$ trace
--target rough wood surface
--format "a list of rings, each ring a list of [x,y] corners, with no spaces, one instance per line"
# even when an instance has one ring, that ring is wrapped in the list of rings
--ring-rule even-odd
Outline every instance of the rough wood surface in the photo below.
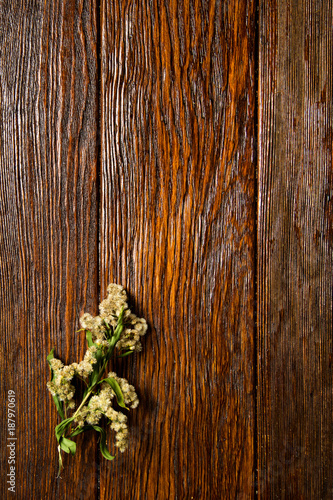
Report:
[[[254,3],[250,1],[121,1],[101,2],[102,58],[101,124],[102,128],[101,226],[101,249],[100,264],[102,296],[109,281],[116,281],[127,287],[132,296],[136,311],[146,317],[151,327],[142,353],[122,363],[121,370],[138,388],[142,404],[131,416],[131,448],[113,464],[101,461],[100,498],[190,499],[251,498],[253,494],[254,440],[253,343],[255,208],[254,119],[255,98],[254,45],[255,36]]]
[[[12,498],[7,489],[8,456],[6,415],[8,389],[16,392],[16,498],[113,499],[196,499],[259,498],[328,499],[333,497],[332,290],[332,49],[333,1],[301,0],[106,0],[0,1],[0,324],[1,445],[1,498]],[[135,384],[142,404],[130,415],[131,447],[111,463],[99,458],[96,442],[89,436],[79,439],[76,458],[66,457],[64,479],[56,481],[57,455],[53,431],[58,419],[46,386],[49,375],[45,359],[52,346],[66,363],[78,360],[85,350],[84,338],[75,332],[81,311],[93,312],[111,280],[127,287],[135,313],[146,317],[150,326],[142,353],[118,362],[114,369]],[[259,91],[256,109],[256,65],[259,69]],[[261,8],[257,27],[255,6]],[[258,162],[255,155],[258,125]],[[255,289],[257,280],[257,333]]]
[[[332,241],[332,27],[333,4],[331,0],[324,2],[313,0],[299,1],[261,1],[260,22],[259,135],[258,290],[258,408],[259,498],[329,499],[333,497],[332,382],[332,287],[333,282]]]
[[[91,465],[95,458],[96,443],[85,440],[85,446],[79,446],[75,460],[66,457],[66,469],[62,480],[57,480],[57,448],[53,430],[57,422],[56,411],[46,385],[49,375],[45,357],[52,347],[56,347],[56,353],[66,362],[73,362],[83,353],[84,343],[77,333],[79,312],[85,308],[95,308],[98,300],[97,217],[98,206],[96,182],[97,157],[96,140],[98,116],[96,34],[96,6],[94,2],[56,1],[48,2],[0,1],[0,176],[1,251],[0,255],[1,348],[0,369],[2,398],[1,403],[1,498],[35,499],[94,498],[98,480]],[[9,492],[6,475],[8,471],[6,443],[8,435],[5,416],[8,389],[16,393],[16,494]]]

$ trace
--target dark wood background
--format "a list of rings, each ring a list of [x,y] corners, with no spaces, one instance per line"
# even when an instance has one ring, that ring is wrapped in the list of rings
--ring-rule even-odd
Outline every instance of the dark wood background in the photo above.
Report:
[[[1,369],[1,498],[35,499],[255,499],[333,499],[332,302],[333,269],[332,254],[332,48],[333,0],[89,0],[0,0],[0,233]],[[134,311],[146,318],[150,326],[142,353],[118,362],[115,370],[135,384],[142,404],[130,416],[131,448],[111,463],[100,458],[94,436],[79,436],[77,456],[66,457],[62,479],[57,479],[57,452],[54,430],[58,418],[46,385],[49,375],[45,357],[52,347],[66,364],[81,359],[86,346],[77,321],[83,311],[95,313],[110,281],[127,287]],[[16,494],[7,491],[8,460],[6,415],[8,389],[16,392]]]

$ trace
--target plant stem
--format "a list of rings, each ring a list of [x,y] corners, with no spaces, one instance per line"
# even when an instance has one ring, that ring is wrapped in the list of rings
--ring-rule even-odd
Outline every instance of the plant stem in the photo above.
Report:
[[[86,395],[82,401],[80,405],[76,411],[73,415],[73,418],[76,418],[75,417],[81,409],[98,383],[103,373],[104,373],[107,362],[107,360],[104,360],[103,365],[98,375],[98,378],[96,382],[91,386]]]
[[[92,391],[95,386],[95,384],[93,385],[87,393],[86,395],[82,401],[80,405],[76,411],[73,415],[73,418],[75,418],[75,417],[78,413],[86,401],[89,397]]]
[[[123,329],[123,316],[124,308],[122,308],[120,315],[118,319],[118,323],[113,336],[110,343],[110,351],[105,359],[104,359],[102,367],[98,375],[96,382],[89,388],[87,393],[83,399],[80,405],[73,415],[72,418],[74,419],[90,396],[95,387],[99,383],[100,379],[104,372],[108,361],[111,357],[114,351],[115,346],[119,339]]]

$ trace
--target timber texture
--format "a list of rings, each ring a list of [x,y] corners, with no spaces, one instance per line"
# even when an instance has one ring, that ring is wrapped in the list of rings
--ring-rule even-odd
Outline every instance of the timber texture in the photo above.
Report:
[[[333,499],[332,287],[333,283],[332,98],[333,0],[187,0],[0,0],[0,248],[1,358],[1,498],[91,500]],[[136,387],[141,404],[129,416],[130,448],[110,463],[100,456],[95,436],[78,436],[76,457],[64,456],[64,473],[57,479],[56,409],[46,387],[49,376],[46,357],[51,348],[67,364],[82,359],[86,347],[83,333],[77,333],[82,312],[95,314],[109,282],[121,283],[128,291],[133,312],[147,319],[149,326],[141,354],[115,361],[112,368]],[[16,391],[15,494],[9,491],[8,391]]]

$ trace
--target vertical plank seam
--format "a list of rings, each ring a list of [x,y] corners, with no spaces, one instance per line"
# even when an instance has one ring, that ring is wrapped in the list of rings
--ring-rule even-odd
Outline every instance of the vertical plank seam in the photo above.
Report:
[[[102,10],[101,0],[96,0],[94,7],[95,8],[96,22],[96,37],[97,79],[96,86],[97,90],[96,117],[97,128],[96,135],[96,153],[97,157],[96,162],[96,185],[97,221],[96,236],[97,240],[96,244],[97,252],[97,291],[98,303],[101,302],[101,224],[101,171],[102,167],[101,163],[102,159],[102,125],[101,121],[102,107],[102,94],[101,81],[102,77],[101,58],[101,49],[102,45],[101,38],[101,20],[100,18]],[[100,460],[101,460],[98,446],[96,446],[95,454],[96,480],[96,500],[100,500]]]
[[[258,499],[259,483],[258,450],[258,222],[259,206],[258,208],[259,193],[258,188],[259,184],[258,180],[259,170],[259,76],[259,61],[260,53],[259,48],[260,42],[259,38],[260,16],[260,0],[255,0],[255,13],[254,17],[255,27],[254,32],[255,36],[254,47],[254,73],[255,77],[254,84],[255,99],[254,112],[254,166],[255,170],[254,181],[254,195],[255,199],[254,222],[254,234],[253,279],[254,294],[253,315],[253,383],[254,388],[253,393],[254,405],[253,446],[253,466],[254,470],[253,474],[254,488],[254,499]]]

